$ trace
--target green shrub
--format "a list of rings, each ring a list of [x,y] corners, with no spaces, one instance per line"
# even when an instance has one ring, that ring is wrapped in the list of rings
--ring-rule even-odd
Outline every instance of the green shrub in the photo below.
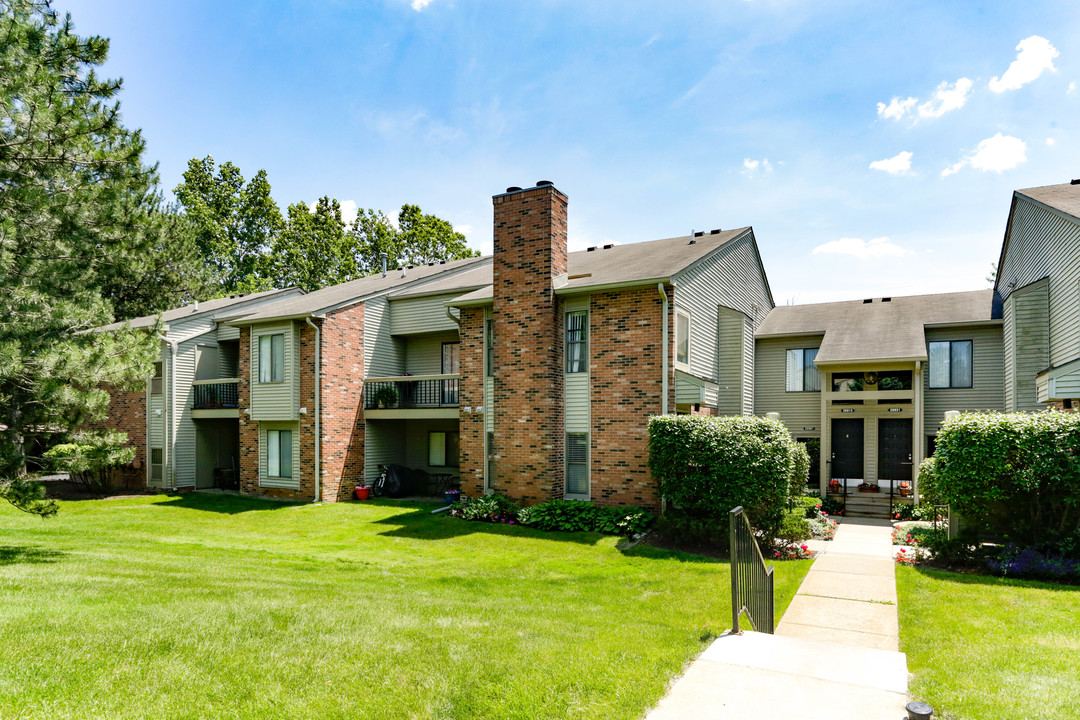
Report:
[[[844,500],[830,496],[827,496],[821,499],[821,511],[829,515],[842,515],[845,508]]]
[[[942,504],[936,492],[936,483],[937,461],[936,457],[928,457],[920,465],[918,471],[918,488],[920,499],[923,503],[930,504]]]
[[[644,531],[653,520],[652,514],[640,508],[599,506],[587,501],[573,500],[554,500],[522,509],[518,514],[518,520],[521,524],[547,531],[578,532],[595,532],[605,534],[630,536]]]
[[[688,516],[677,510],[670,510],[657,520],[656,526],[661,533],[677,543],[689,545],[710,547],[720,549],[725,549],[729,546],[728,528],[726,522],[714,519]]]
[[[659,480],[661,494],[686,516],[717,522],[725,529],[729,512],[739,505],[745,509],[753,525],[766,537],[774,537],[781,524],[790,488],[797,477],[804,485],[809,461],[805,452],[778,420],[749,417],[659,416],[650,418],[649,464],[653,476]]]
[[[963,414],[945,423],[938,437],[931,484],[934,494],[977,527],[1005,535],[1026,545],[1037,546],[1067,538],[1080,530],[1080,413],[1047,412],[1032,414]]]
[[[515,502],[503,496],[493,494],[474,498],[465,502],[458,502],[451,506],[451,514],[466,520],[515,524],[519,507]]]
[[[794,497],[798,497],[802,496],[805,490],[809,473],[811,459],[806,446],[804,443],[794,442],[792,447],[793,457],[792,472],[789,482],[788,495]]]
[[[73,436],[72,442],[57,445],[44,452],[44,456],[53,470],[68,473],[73,481],[79,482],[96,491],[109,490],[118,467],[132,463],[135,457],[136,448],[128,444],[127,433],[111,430],[79,433]]]
[[[926,503],[916,505],[905,503],[895,503],[892,510],[894,519],[905,521],[909,520],[928,521],[933,521],[937,514],[934,505]]]
[[[793,511],[785,512],[778,531],[776,534],[777,539],[786,541],[790,543],[806,540],[811,538],[811,533],[806,521],[805,511],[801,509]]]

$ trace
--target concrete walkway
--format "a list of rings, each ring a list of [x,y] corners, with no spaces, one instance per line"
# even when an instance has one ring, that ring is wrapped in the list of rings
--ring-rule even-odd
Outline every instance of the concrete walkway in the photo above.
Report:
[[[748,720],[805,717],[826,717],[837,720],[897,720],[905,716],[908,675],[905,656],[898,652],[898,625],[891,525],[885,520],[843,519],[833,541],[812,543],[817,557],[773,635],[750,632],[719,637],[688,668],[648,716],[647,720],[740,718]]]

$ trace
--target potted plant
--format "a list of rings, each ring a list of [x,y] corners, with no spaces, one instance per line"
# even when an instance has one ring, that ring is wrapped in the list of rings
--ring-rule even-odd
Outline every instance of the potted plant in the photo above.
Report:
[[[904,497],[910,496],[911,492],[911,486],[910,482],[906,481],[902,481],[899,486],[900,495]]]
[[[360,485],[355,487],[355,496],[358,501],[363,501],[369,499],[370,487],[364,485]]]
[[[864,481],[859,484],[857,488],[859,492],[875,493],[880,491],[879,485],[869,483]]]
[[[840,492],[840,484],[839,480],[835,479],[831,479],[828,484],[828,491],[831,493],[836,493]]]
[[[398,400],[398,395],[397,390],[392,386],[386,385],[378,388],[375,392],[373,399],[378,408],[382,408],[391,407],[397,404]]]

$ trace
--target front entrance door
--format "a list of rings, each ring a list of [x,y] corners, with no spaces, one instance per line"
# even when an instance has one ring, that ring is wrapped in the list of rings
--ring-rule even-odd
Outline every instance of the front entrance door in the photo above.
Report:
[[[838,479],[862,479],[864,470],[863,455],[864,423],[863,419],[846,419],[834,418],[832,422],[830,477]]]
[[[885,480],[911,481],[913,464],[912,455],[912,419],[880,419],[878,423],[879,440],[878,461],[878,477]]]

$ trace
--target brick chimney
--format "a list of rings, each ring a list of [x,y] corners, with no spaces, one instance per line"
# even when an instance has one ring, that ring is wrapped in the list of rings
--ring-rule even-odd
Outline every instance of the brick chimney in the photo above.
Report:
[[[508,188],[506,193],[494,196],[493,314],[494,322],[494,431],[495,475],[492,487],[497,492],[528,503],[563,497],[564,477],[562,322],[552,284],[553,277],[567,273],[567,197],[549,182],[541,181],[533,189]]]

